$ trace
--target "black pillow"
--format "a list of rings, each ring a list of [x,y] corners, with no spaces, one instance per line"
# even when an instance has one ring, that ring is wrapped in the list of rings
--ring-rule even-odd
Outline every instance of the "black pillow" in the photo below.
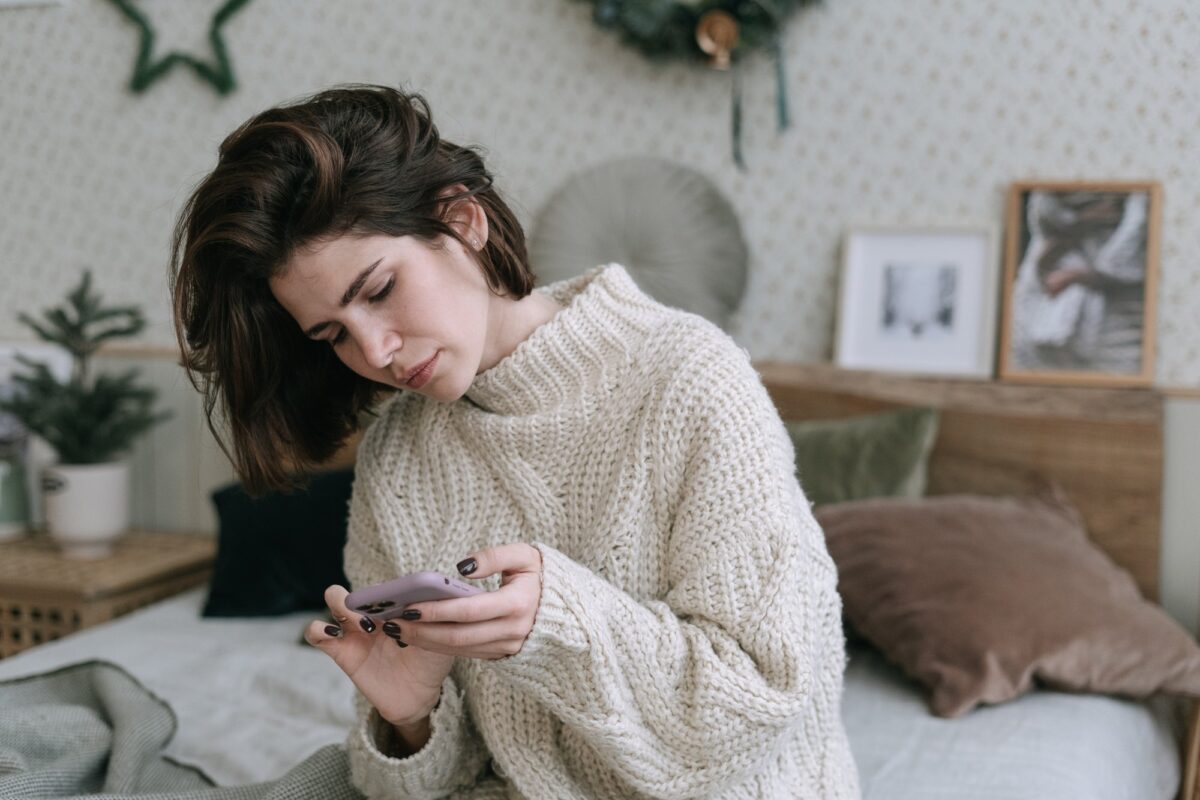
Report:
[[[317,474],[306,490],[289,493],[271,493],[254,500],[248,496],[239,483],[226,484],[211,493],[219,521],[218,550],[206,604],[201,615],[207,617],[234,617],[279,615],[296,611],[325,609],[324,589],[331,584],[349,586],[342,565],[353,476],[353,468]]]

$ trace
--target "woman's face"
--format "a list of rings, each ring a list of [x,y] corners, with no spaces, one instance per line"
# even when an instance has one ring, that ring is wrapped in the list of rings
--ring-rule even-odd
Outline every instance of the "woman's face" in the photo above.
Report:
[[[310,338],[327,343],[350,369],[369,380],[420,393],[442,402],[453,402],[465,394],[476,374],[484,368],[493,296],[481,271],[467,251],[455,240],[444,237],[445,249],[433,249],[414,236],[345,236],[316,244],[295,254],[280,274],[269,282],[272,293]],[[437,358],[408,381],[414,370]],[[486,237],[467,231],[466,239]]]

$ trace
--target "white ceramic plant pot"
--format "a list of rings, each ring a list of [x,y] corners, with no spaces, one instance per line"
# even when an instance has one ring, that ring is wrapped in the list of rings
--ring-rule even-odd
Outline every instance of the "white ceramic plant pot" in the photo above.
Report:
[[[129,529],[129,484],[130,466],[126,460],[99,464],[72,465],[56,464],[44,467],[42,471],[42,484],[47,532],[62,548],[64,555],[74,558],[102,558],[111,554],[114,543]]]

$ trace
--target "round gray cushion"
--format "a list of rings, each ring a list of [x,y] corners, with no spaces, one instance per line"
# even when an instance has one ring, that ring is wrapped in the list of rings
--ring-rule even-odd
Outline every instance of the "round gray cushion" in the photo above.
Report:
[[[570,278],[609,261],[622,264],[641,289],[656,300],[703,316],[725,329],[745,290],[748,251],[735,210],[710,180],[692,168],[656,157],[634,157],[605,162],[572,176],[554,193],[536,216],[528,242],[530,262],[541,283]]]

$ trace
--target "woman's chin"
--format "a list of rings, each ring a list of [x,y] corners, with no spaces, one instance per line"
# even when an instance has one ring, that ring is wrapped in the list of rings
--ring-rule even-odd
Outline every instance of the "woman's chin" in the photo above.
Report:
[[[414,389],[410,387],[402,387],[407,391],[419,394],[440,403],[449,404],[461,399],[469,388],[469,384],[465,386],[459,386],[454,383],[449,375],[439,375],[419,389]]]

